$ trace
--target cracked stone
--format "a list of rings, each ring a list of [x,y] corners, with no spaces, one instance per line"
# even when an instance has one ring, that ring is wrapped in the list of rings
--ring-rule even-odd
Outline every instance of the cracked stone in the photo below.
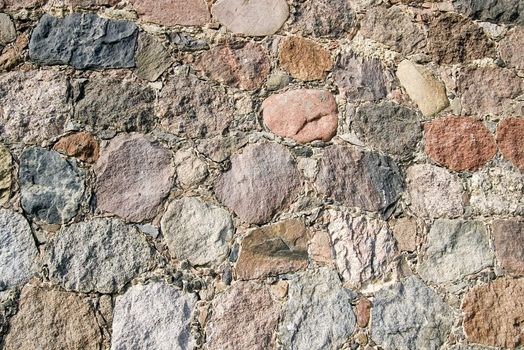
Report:
[[[166,26],[173,26],[177,25],[190,26],[203,26],[210,21],[210,15],[206,0],[133,0],[132,4],[142,20],[155,23]]]
[[[311,40],[300,37],[286,37],[281,43],[279,47],[279,54],[278,58],[281,66],[286,71],[294,78],[305,81],[314,80],[324,80],[327,74],[333,67],[333,61],[330,52],[322,46]]]
[[[157,80],[173,63],[173,60],[169,53],[159,40],[150,34],[141,33],[138,39],[138,45],[136,55],[136,73],[138,77],[152,82]]]
[[[503,268],[507,271],[515,274],[524,275],[524,245],[520,244],[520,243],[524,237],[524,221],[517,219],[503,220],[499,219],[494,221],[492,225],[492,233],[494,240],[495,250],[497,258]]]

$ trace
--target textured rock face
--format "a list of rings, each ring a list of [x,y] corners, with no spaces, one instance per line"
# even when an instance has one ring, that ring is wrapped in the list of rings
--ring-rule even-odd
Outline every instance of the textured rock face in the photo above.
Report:
[[[151,35],[147,34],[140,34],[138,41],[136,56],[137,75],[143,79],[150,81],[155,81],[173,64],[173,60],[167,50],[158,39]]]
[[[493,254],[489,245],[489,239],[487,231],[483,223],[478,221],[471,221],[438,219],[434,222],[428,234],[425,252],[425,258],[419,268],[419,274],[424,279],[436,283],[446,283],[461,279],[470,274],[476,273],[487,267],[492,266],[493,262]]]
[[[416,277],[412,276],[387,288],[382,289],[375,294],[372,311],[371,338],[378,344],[384,348],[399,349],[439,349],[446,339],[453,322],[452,309],[440,299],[437,294]]]
[[[13,163],[12,157],[8,149],[4,146],[0,144],[0,206],[5,204],[9,199],[11,192],[12,175],[11,175]]]
[[[522,297],[524,290],[524,280],[520,279],[514,280],[502,278],[488,284],[481,285],[475,287],[465,295],[462,305],[462,309],[464,313],[464,329],[469,342],[497,347],[508,348],[514,348],[524,343],[524,340],[520,326],[524,321],[524,304]]]
[[[333,67],[333,62],[330,53],[321,46],[310,40],[299,37],[290,37],[284,39],[280,45],[279,52],[279,61],[281,66],[292,76],[297,79],[306,81],[311,80],[319,80],[324,79],[326,75]]]
[[[23,216],[10,210],[0,209],[0,290],[12,288],[24,283],[30,278],[35,271],[35,260],[38,255],[37,249],[33,239],[30,226]]]
[[[492,225],[492,233],[494,240],[496,255],[498,260],[506,271],[524,276],[524,246],[517,242],[521,242],[524,236],[524,221],[517,219],[512,219],[510,220],[495,220]]]
[[[169,192],[173,182],[174,170],[171,153],[159,145],[151,142],[145,136],[138,134],[121,134],[113,139],[102,151],[95,170],[97,177],[95,190],[98,208],[117,215],[129,221],[138,222],[152,218],[156,215],[158,207]]]
[[[482,121],[467,117],[448,117],[435,120],[429,123],[424,126],[424,139],[426,152],[432,160],[454,171],[474,170],[484,166],[490,160],[495,156],[497,149],[494,138]]]
[[[210,21],[210,14],[205,0],[133,0],[132,5],[137,11],[141,18],[145,21],[151,22],[167,26],[182,25],[187,26],[204,25]]]
[[[350,213],[331,211],[328,213],[329,219],[328,231],[330,235],[335,254],[335,261],[338,270],[341,274],[345,283],[353,287],[358,287],[372,279],[380,278],[388,272],[388,268],[396,253],[395,245],[395,241],[388,229],[386,223],[380,220],[368,219],[364,217],[351,217]]]
[[[46,1],[42,0],[3,0],[4,5],[8,10],[12,10],[13,11],[22,9],[27,8],[32,8],[37,7],[41,5]]]
[[[303,33],[317,37],[330,37],[341,36],[350,32],[355,27],[356,23],[355,13],[350,6],[348,1],[344,0],[319,0],[315,1],[306,1],[299,3],[299,7],[296,25]]]
[[[276,212],[290,203],[298,193],[301,184],[300,175],[288,150],[282,146],[274,143],[262,143],[247,145],[241,153],[233,156],[231,161],[232,165],[230,170],[222,174],[215,185],[215,194],[220,201],[238,215],[242,221],[249,223],[263,223],[269,221]]]
[[[71,14],[62,19],[46,15],[42,16],[38,24],[33,31],[29,45],[29,54],[32,60],[45,65],[68,64],[78,69],[97,68],[127,68],[135,66],[134,57],[138,29],[133,23],[125,21],[119,21],[103,19],[93,14]]]
[[[499,148],[504,158],[509,160],[518,168],[524,171],[524,144],[522,141],[522,135],[524,135],[524,119],[520,118],[507,118],[500,122],[497,128],[497,132],[496,137]]]
[[[71,350],[80,349],[96,349],[100,348],[102,341],[101,329],[98,324],[95,315],[95,310],[89,302],[81,296],[73,293],[54,290],[50,290],[30,285],[23,287],[18,313],[12,319],[10,323],[10,331],[5,340],[5,350],[27,349]]]
[[[280,136],[291,138],[300,143],[306,143],[317,140],[329,141],[336,134],[338,123],[338,111],[336,102],[334,97],[331,93],[321,90],[307,90],[292,90],[284,93],[273,95],[266,99],[262,104],[263,116],[264,122],[271,131]]]
[[[210,204],[206,203],[195,197],[189,197],[172,202],[169,206],[161,221],[161,226],[164,237],[168,245],[172,257],[182,260],[185,259],[189,260],[192,265],[202,265],[218,263],[225,258],[229,250],[228,243],[231,239],[234,231],[233,224],[229,213],[225,210]]]
[[[417,247],[417,240],[418,224],[414,218],[406,217],[403,217],[389,221],[388,222],[389,226],[395,239],[397,243],[397,249],[404,251],[414,251]]]
[[[30,216],[52,224],[60,224],[69,222],[78,212],[85,188],[85,171],[79,168],[76,162],[64,159],[56,151],[48,151],[42,148],[33,147],[25,149],[20,158],[20,168],[19,173],[21,196],[21,204],[25,212]]]
[[[524,4],[519,0],[453,0],[453,5],[456,10],[465,15],[477,20],[486,21],[497,23],[514,23],[522,25],[524,24]]]
[[[49,243],[45,259],[48,266],[50,280],[60,285],[66,289],[85,293],[89,292],[112,293],[118,292],[127,283],[133,278],[151,268],[153,253],[146,240],[133,226],[127,226],[117,219],[94,219],[90,221],[82,222],[63,228]]]
[[[249,90],[260,88],[263,84],[269,72],[271,67],[268,54],[266,50],[263,46],[250,41],[243,48],[234,49],[228,44],[217,46],[203,53],[197,62],[197,68],[201,70],[213,80],[238,88]]]
[[[194,294],[185,294],[171,286],[161,282],[153,282],[145,285],[137,284],[128,289],[125,294],[116,298],[115,307],[113,313],[112,338],[111,349],[165,349],[182,350],[194,348],[194,342],[190,328],[191,314],[197,299]]]
[[[358,207],[370,211],[377,211],[386,208],[395,202],[403,189],[403,179],[395,162],[389,157],[370,152],[362,151],[354,147],[332,146],[326,149],[320,162],[319,172],[315,182],[317,188],[321,194],[328,196],[350,207]]]
[[[5,45],[15,40],[16,38],[16,30],[14,24],[8,15],[4,13],[0,13],[0,47]]]
[[[99,146],[97,141],[90,133],[84,132],[79,132],[62,138],[54,145],[53,150],[89,163],[93,163],[98,159],[99,153]]]
[[[524,27],[515,27],[509,31],[507,35],[499,44],[499,48],[502,59],[511,67],[518,69],[524,69]]]
[[[273,34],[279,30],[289,16],[289,12],[288,5],[285,0],[218,0],[212,7],[212,14],[221,24],[234,33],[252,36],[263,36]]]
[[[459,177],[450,173],[444,169],[428,164],[417,164],[408,168],[406,172],[407,176],[406,180],[407,184],[407,197],[411,202],[411,209],[418,215],[422,217],[436,218],[443,217],[456,217],[462,214],[464,209],[463,196],[463,188]]]
[[[181,150],[175,154],[175,164],[177,164],[176,172],[176,176],[178,181],[183,188],[188,188],[195,186],[199,184],[207,177],[208,173],[207,164],[201,158],[196,155],[194,151],[190,149]]]
[[[206,327],[207,349],[244,349],[263,350],[271,348],[273,333],[277,327],[280,310],[280,306],[272,298],[268,287],[251,282],[237,282],[226,292],[216,297],[213,303],[213,311]]]
[[[313,350],[331,348],[337,348],[343,345],[354,331],[356,320],[351,307],[351,301],[356,297],[350,290],[343,288],[336,272],[326,268],[312,270],[298,275],[290,281],[288,300],[283,309],[283,318],[279,331],[281,341],[285,348],[294,350],[305,349]]]
[[[285,273],[298,271],[306,268],[308,264],[307,242],[308,240],[306,228],[302,222],[298,220],[293,219],[256,229],[250,232],[242,241],[242,247],[239,258],[236,265],[235,271],[238,278],[244,280],[263,278],[269,276],[277,276]]]

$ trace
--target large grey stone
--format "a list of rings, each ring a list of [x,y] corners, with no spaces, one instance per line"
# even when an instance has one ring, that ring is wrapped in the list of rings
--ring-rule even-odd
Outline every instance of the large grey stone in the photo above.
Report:
[[[136,56],[136,63],[137,67],[136,74],[141,78],[150,81],[155,81],[174,63],[168,51],[158,39],[151,35],[144,33],[139,35],[138,46]]]
[[[22,207],[28,215],[52,224],[61,224],[69,222],[78,212],[85,188],[85,171],[79,168],[74,160],[67,160],[61,157],[59,153],[41,148],[34,147],[24,150],[20,157],[20,166],[19,175]]]
[[[117,297],[113,313],[112,338],[111,350],[136,350],[140,349],[173,350],[185,350],[194,349],[195,345],[190,328],[191,315],[197,299],[194,294],[185,294],[171,286],[162,282],[151,282],[145,285],[140,284],[132,286],[122,295]]]
[[[0,290],[9,289],[24,283],[31,277],[35,270],[34,263],[38,253],[31,231],[29,224],[21,214],[8,210],[0,209]]]
[[[44,14],[33,31],[29,45],[29,55],[32,60],[45,65],[68,64],[78,69],[97,68],[127,68],[134,67],[135,63],[134,56],[138,30],[136,25],[131,22],[116,20],[108,20],[93,14],[87,14],[73,13],[62,19]]]
[[[438,295],[414,275],[389,287],[384,288],[377,292],[374,297],[372,312],[371,337],[377,344],[386,349],[414,350],[418,349],[437,350],[445,341],[453,323],[453,316],[452,309],[442,301]]]
[[[45,262],[48,266],[50,280],[66,289],[85,293],[89,292],[112,293],[117,292],[134,277],[150,269],[153,262],[153,251],[149,246],[144,235],[140,234],[137,229],[132,226],[128,226],[116,219],[94,219],[89,221],[77,223],[63,228],[51,239],[46,250]]]
[[[356,25],[356,18],[355,13],[347,0],[314,0],[312,1],[303,1],[298,3],[297,20],[294,26],[299,28],[305,35],[312,35],[316,37],[331,37],[342,36],[346,33],[349,33]]]
[[[453,0],[453,5],[458,12],[477,20],[498,23],[514,23],[524,25],[524,3],[520,0]]]
[[[285,349],[296,350],[339,349],[349,338],[355,329],[356,319],[351,306],[351,302],[357,296],[351,291],[344,288],[336,272],[327,268],[316,269],[293,276],[289,283],[288,301],[283,308],[283,317],[279,329],[279,337]]]

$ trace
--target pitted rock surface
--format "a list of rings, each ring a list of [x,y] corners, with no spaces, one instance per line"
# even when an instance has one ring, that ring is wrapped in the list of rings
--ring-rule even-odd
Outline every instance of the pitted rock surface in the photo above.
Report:
[[[518,69],[524,69],[524,27],[521,26],[517,26],[508,31],[507,36],[499,42],[499,47],[501,58],[511,67]]]
[[[524,135],[524,118],[506,118],[500,122],[497,128],[496,137],[497,143],[503,158],[508,159],[516,167],[524,171],[524,142],[522,142],[522,135]]]
[[[210,14],[205,0],[132,0],[132,4],[142,19],[148,22],[151,22],[166,26],[173,26],[177,25],[190,26],[204,25],[210,21]]]
[[[11,192],[11,187],[13,178],[12,174],[13,164],[13,160],[8,148],[0,144],[0,206],[5,204],[9,199]]]
[[[308,34],[317,37],[330,37],[343,36],[351,33],[357,24],[355,11],[351,7],[349,2],[345,0],[317,0],[315,1],[305,1],[298,3],[298,13],[296,25],[304,34]]]
[[[453,0],[453,7],[459,12],[476,20],[485,21],[496,23],[515,23],[520,25],[524,25],[524,4],[519,0]]]
[[[98,142],[90,133],[84,132],[79,132],[62,138],[53,146],[53,150],[89,163],[95,162],[99,156],[99,146]]]
[[[492,233],[494,241],[496,255],[501,265],[507,272],[522,275],[524,275],[524,245],[519,244],[524,236],[524,221],[519,218],[505,220],[500,219],[493,221],[492,228]]]
[[[285,38],[280,45],[279,50],[279,61],[281,66],[292,76],[297,79],[305,81],[312,80],[319,80],[324,79],[333,66],[333,62],[329,51],[313,41],[300,37],[294,37]]]

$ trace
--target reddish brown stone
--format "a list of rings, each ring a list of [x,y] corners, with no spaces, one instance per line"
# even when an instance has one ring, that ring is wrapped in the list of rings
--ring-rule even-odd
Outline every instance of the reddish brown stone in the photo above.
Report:
[[[356,310],[357,322],[358,326],[362,328],[366,327],[369,322],[370,316],[370,312],[372,304],[371,303],[368,299],[367,299],[363,297],[357,301],[356,306]]]
[[[463,300],[462,309],[464,313],[464,319],[463,324],[466,335],[469,342],[497,347],[508,348],[513,348],[524,344],[524,334],[521,327],[524,322],[524,279],[519,279],[515,280],[502,278],[490,283],[474,287],[466,294]]]
[[[81,132],[61,138],[53,147],[54,150],[69,156],[75,157],[83,161],[91,163],[97,161],[99,154],[99,146],[97,141],[90,133],[86,132]]]
[[[511,67],[518,69],[524,69],[524,27],[518,26],[510,30],[504,38],[500,41],[499,46],[500,54],[502,59]]]
[[[135,0],[131,3],[142,19],[146,21],[168,26],[180,25],[191,26],[199,26],[204,25],[210,21],[210,14],[205,0]]]
[[[435,120],[429,123],[424,126],[425,134],[424,132],[425,150],[429,157],[436,162],[454,171],[476,170],[484,165],[496,155],[497,148],[493,137],[482,121],[467,117],[449,117]]]
[[[504,269],[509,272],[524,275],[524,246],[522,243],[524,240],[524,221],[516,219],[512,220],[497,220],[493,222],[493,234],[495,245],[496,254],[499,261]]]
[[[333,62],[329,51],[313,41],[299,37],[290,37],[283,40],[279,49],[279,57],[280,65],[296,79],[307,81],[310,80],[320,80],[325,78],[327,74],[333,67]]]
[[[520,118],[507,118],[499,123],[496,136],[497,142],[503,157],[511,161],[514,165],[524,171],[524,119]]]

